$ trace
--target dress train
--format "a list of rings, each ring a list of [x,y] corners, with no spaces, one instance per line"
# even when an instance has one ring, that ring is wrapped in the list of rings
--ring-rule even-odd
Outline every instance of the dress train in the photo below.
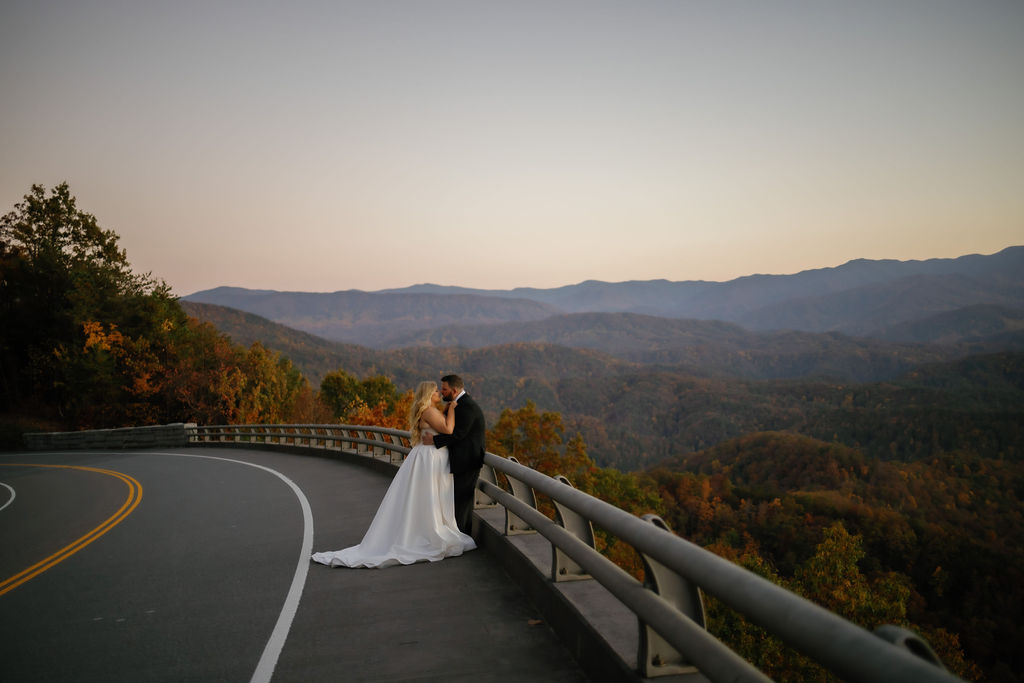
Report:
[[[473,538],[459,530],[455,520],[453,482],[448,463],[448,449],[419,444],[411,450],[396,474],[360,544],[337,551],[313,553],[311,560],[330,566],[379,568],[425,561],[438,561],[477,548]]]

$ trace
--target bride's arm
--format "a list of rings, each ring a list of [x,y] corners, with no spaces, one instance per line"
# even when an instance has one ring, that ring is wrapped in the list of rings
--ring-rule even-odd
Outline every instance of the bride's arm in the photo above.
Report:
[[[449,403],[444,414],[436,408],[432,406],[427,408],[424,412],[422,416],[429,426],[440,434],[451,434],[454,430],[454,402]]]

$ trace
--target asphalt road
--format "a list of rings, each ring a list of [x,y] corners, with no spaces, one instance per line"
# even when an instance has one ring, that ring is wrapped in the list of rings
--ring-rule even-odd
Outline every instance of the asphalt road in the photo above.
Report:
[[[0,681],[402,681],[457,680],[492,681],[584,681],[583,673],[493,558],[480,550],[440,562],[376,570],[331,569],[308,561],[309,550],[336,550],[359,542],[390,480],[367,468],[330,459],[264,451],[197,448],[182,450],[0,454]]]

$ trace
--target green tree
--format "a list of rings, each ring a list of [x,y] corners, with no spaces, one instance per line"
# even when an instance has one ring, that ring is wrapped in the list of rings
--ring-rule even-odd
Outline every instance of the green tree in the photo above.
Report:
[[[244,423],[283,423],[292,412],[301,393],[309,384],[288,359],[274,352],[269,352],[258,342],[253,344],[247,352],[241,365],[244,378],[238,408],[238,418]]]
[[[893,573],[887,573],[870,580],[861,571],[858,564],[864,556],[862,537],[848,533],[841,522],[836,522],[827,528],[812,557],[798,567],[794,574],[792,589],[818,604],[854,622],[871,629],[883,624],[900,624],[905,622],[907,601],[910,595],[910,589],[906,577]]]
[[[346,419],[352,413],[366,409],[372,411],[381,405],[384,413],[393,412],[401,397],[397,388],[389,378],[383,375],[368,376],[361,381],[341,368],[328,373],[321,382],[320,395],[323,402],[332,409],[336,418]]]
[[[361,400],[371,408],[382,404],[388,410],[393,410],[400,397],[399,391],[393,382],[387,377],[383,375],[375,375],[363,379],[359,384],[358,393]]]
[[[832,680],[825,671],[808,659],[789,649],[779,640],[771,635],[763,628],[754,624],[713,596],[705,593],[704,597],[709,631],[738,654],[775,680],[812,681]],[[720,542],[709,545],[707,549],[777,585],[783,581],[773,566],[762,555],[755,540],[746,535],[739,550],[729,544]]]
[[[100,228],[95,217],[79,209],[65,182],[47,192],[42,185],[33,185],[28,195],[0,220],[0,378],[2,409],[7,410],[34,402],[36,410],[50,409],[73,423],[79,411],[93,399],[89,395],[90,364],[109,360],[85,352],[85,323],[94,322],[116,326],[134,340],[142,329],[162,326],[169,316],[182,323],[185,317],[173,301],[166,286],[148,277],[133,274],[124,251],[119,248],[117,234]]]
[[[341,369],[326,373],[320,385],[320,395],[325,404],[330,407],[336,418],[343,417],[359,401],[359,380],[354,376]]]

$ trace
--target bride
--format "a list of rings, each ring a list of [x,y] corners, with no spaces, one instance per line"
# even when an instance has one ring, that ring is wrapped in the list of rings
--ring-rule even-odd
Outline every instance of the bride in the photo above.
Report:
[[[409,414],[412,449],[397,472],[360,544],[337,551],[313,553],[312,560],[330,566],[381,568],[424,561],[437,561],[477,548],[473,538],[459,531],[455,520],[453,478],[449,471],[447,447],[438,448],[422,443],[423,434],[451,434],[454,429],[455,401],[450,402],[444,413],[435,405],[441,400],[435,382],[423,382],[418,387]]]

